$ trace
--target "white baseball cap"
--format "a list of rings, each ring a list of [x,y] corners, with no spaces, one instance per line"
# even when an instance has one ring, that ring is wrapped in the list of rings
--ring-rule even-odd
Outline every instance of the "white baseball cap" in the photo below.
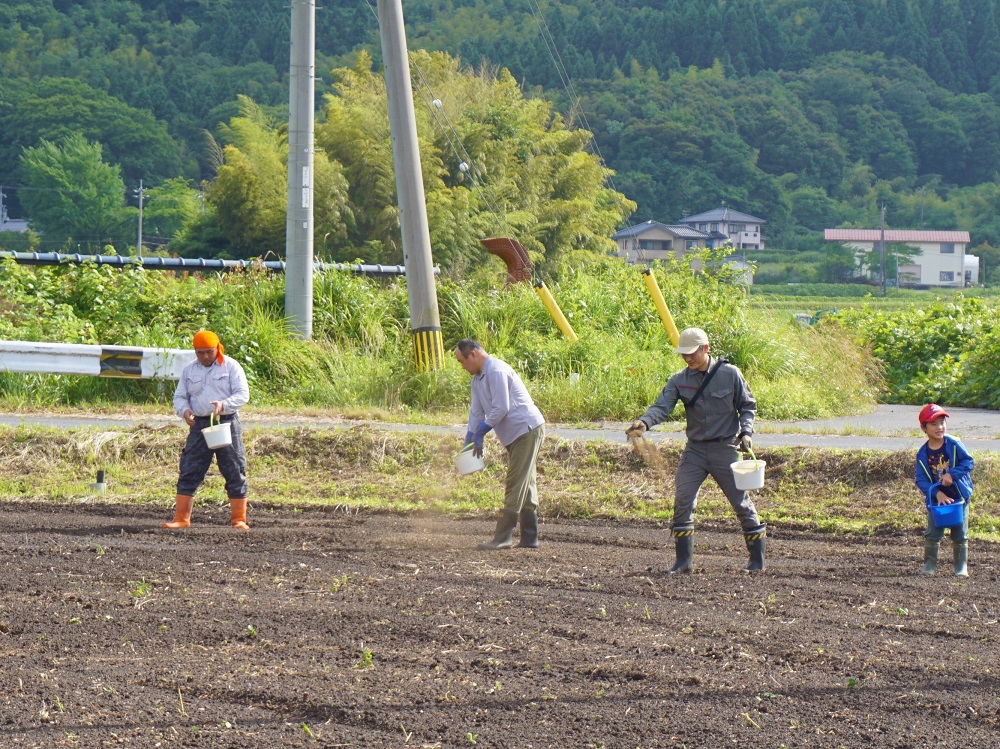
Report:
[[[675,353],[685,355],[691,354],[709,343],[707,335],[704,330],[697,328],[687,328],[680,333],[678,345],[675,349]]]

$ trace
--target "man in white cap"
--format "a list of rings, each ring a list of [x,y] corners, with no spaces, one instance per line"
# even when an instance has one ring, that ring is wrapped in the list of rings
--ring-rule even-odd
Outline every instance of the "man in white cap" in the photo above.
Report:
[[[655,403],[625,431],[630,440],[639,438],[650,428],[668,419],[678,401],[685,404],[687,441],[675,478],[675,498],[672,528],[677,560],[668,573],[689,573],[692,569],[694,511],[699,491],[707,476],[711,475],[729,500],[741,523],[750,558],[744,572],[763,570],[766,526],[759,520],[756,509],[747,492],[736,487],[731,464],[739,459],[737,447],[745,452],[751,449],[756,402],[740,370],[725,360],[710,357],[708,335],[700,328],[688,328],[681,332],[675,353],[681,355],[688,367],[670,377]]]

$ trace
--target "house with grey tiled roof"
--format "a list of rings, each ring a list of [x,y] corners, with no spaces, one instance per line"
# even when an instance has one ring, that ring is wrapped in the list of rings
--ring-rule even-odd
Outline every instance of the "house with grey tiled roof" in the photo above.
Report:
[[[720,207],[701,213],[681,218],[680,223],[710,235],[707,246],[716,247],[729,242],[737,249],[765,249],[762,228],[767,222],[763,219],[731,208],[724,203]]]
[[[666,259],[670,255],[683,256],[689,249],[707,246],[708,234],[684,225],[669,225],[650,220],[640,224],[628,227],[615,233],[612,238],[618,247],[617,255],[631,263],[647,264],[653,261]]]

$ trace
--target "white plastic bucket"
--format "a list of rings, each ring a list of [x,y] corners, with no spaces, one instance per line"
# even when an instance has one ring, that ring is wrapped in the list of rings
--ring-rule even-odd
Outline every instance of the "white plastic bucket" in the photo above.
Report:
[[[212,426],[212,422],[216,417],[213,415],[210,419],[210,426],[202,430],[202,434],[209,449],[215,450],[227,447],[232,444],[231,423],[216,423]]]
[[[758,489],[762,488],[764,484],[764,477],[766,462],[761,460],[741,460],[730,464],[732,469],[737,489],[744,491]]]
[[[457,455],[455,459],[455,464],[459,474],[464,475],[470,474],[481,470],[486,466],[482,457],[478,457],[473,454],[473,446],[471,443]]]

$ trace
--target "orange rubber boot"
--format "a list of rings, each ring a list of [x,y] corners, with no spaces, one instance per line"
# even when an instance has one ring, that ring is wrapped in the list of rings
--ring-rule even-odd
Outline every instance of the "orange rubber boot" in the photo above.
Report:
[[[249,530],[249,526],[246,521],[247,503],[247,498],[230,498],[231,512],[231,527],[241,530]]]
[[[176,507],[173,521],[163,523],[163,528],[176,529],[189,527],[191,523],[193,497],[188,495],[177,495],[176,500]]]

